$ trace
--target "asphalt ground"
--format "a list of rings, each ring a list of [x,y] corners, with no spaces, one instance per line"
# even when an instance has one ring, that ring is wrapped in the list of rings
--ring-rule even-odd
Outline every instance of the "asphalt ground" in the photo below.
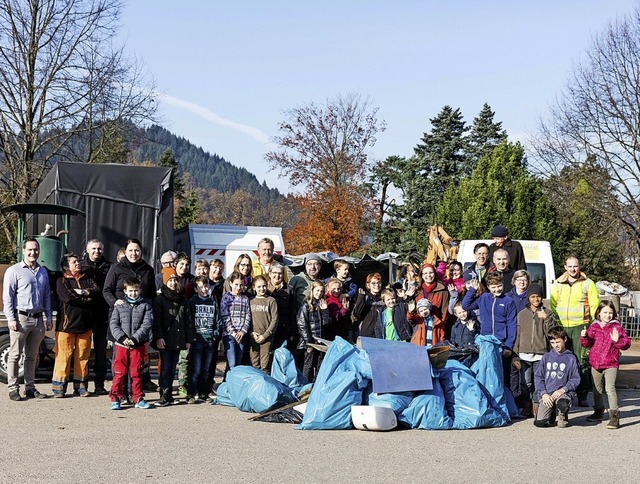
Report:
[[[561,480],[565,482],[638,482],[640,474],[640,390],[635,388],[640,382],[640,344],[636,343],[623,357],[619,380],[618,394],[621,410],[621,429],[606,430],[606,421],[596,424],[585,422],[592,409],[574,407],[570,412],[570,427],[542,429],[534,427],[531,419],[516,421],[502,428],[455,431],[398,430],[384,433],[361,431],[298,431],[291,425],[247,421],[250,416],[234,408],[204,404],[175,406],[145,410],[130,407],[120,411],[111,411],[109,397],[50,399],[13,402],[5,395],[0,399],[4,448],[0,454],[0,482],[97,482],[386,482],[491,482],[536,483]],[[39,391],[51,392],[50,383],[38,382]],[[149,394],[147,400],[153,403],[159,396]]]

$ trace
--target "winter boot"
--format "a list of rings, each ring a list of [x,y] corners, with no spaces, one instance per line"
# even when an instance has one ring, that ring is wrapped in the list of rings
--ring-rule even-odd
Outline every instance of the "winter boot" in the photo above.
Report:
[[[604,416],[604,408],[602,407],[594,407],[594,413],[586,417],[586,420],[590,422],[599,422],[603,420]]]
[[[607,428],[610,429],[618,429],[619,427],[619,410],[609,410],[610,418],[609,423],[608,421]]]
[[[159,390],[160,394],[160,399],[156,402],[156,406],[163,407],[169,404],[169,401],[167,401],[167,390],[165,389],[161,389]]]

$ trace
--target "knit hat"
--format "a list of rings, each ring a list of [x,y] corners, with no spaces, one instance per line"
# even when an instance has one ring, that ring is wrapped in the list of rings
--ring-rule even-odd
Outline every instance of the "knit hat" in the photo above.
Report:
[[[543,290],[541,286],[540,285],[536,283],[531,283],[527,288],[527,298],[528,298],[532,295],[537,295],[543,298]]]
[[[162,276],[163,284],[167,285],[167,283],[171,277],[178,277],[175,268],[171,267],[166,267],[162,269]]]
[[[497,225],[492,229],[491,233],[491,237],[507,237],[508,235],[508,230],[505,226],[501,225]]]
[[[432,306],[431,302],[426,298],[421,298],[421,299],[417,301],[416,306],[417,309],[424,307],[428,309],[429,310],[431,310]]]
[[[305,258],[305,264],[310,261],[316,261],[320,263],[322,263],[322,261],[319,255],[315,253],[310,253],[312,254],[308,254]]]

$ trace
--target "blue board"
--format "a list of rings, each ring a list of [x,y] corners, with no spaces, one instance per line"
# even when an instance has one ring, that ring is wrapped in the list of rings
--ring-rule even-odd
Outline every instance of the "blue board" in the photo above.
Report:
[[[433,390],[433,385],[430,362],[427,349],[423,346],[418,346],[411,343],[390,341],[376,338],[360,337],[361,348],[366,351],[371,365],[373,389],[374,393],[384,393],[414,391]]]

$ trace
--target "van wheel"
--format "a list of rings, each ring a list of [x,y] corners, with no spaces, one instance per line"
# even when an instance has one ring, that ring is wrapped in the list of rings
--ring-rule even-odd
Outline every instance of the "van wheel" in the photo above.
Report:
[[[8,383],[8,374],[7,372],[10,343],[10,338],[9,334],[0,335],[0,382],[4,383]],[[23,383],[24,377],[22,360],[21,358],[19,369],[19,374],[18,383]]]

